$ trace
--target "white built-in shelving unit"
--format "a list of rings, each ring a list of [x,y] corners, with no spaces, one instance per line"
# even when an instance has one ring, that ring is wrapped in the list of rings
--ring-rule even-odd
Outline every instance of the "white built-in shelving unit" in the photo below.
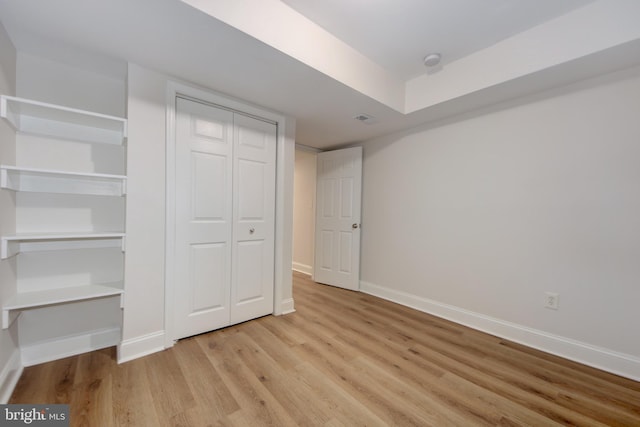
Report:
[[[127,119],[15,97],[2,95],[0,99],[0,117],[5,120],[19,133],[44,137],[54,145],[57,141],[72,141],[82,143],[124,145],[127,137]],[[124,197],[126,193],[126,175],[6,165],[0,165],[0,188],[11,191],[50,194],[65,194],[79,197],[88,196]],[[18,233],[0,236],[0,258],[4,259],[16,256],[23,252],[56,251],[118,247],[125,251],[125,228],[123,223],[121,229],[110,231],[49,230],[35,233]],[[6,329],[23,310],[108,297],[119,297],[122,305],[124,291],[122,282],[108,283],[87,283],[81,286],[71,284],[67,286],[57,283],[45,289],[19,291],[5,302],[2,307],[2,328]]]

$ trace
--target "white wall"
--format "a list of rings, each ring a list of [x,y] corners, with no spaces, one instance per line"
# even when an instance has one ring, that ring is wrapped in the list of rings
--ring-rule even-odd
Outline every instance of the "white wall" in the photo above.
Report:
[[[126,297],[123,324],[123,342],[119,349],[119,360],[127,360],[164,348],[165,238],[165,199],[166,93],[167,77],[130,63],[128,71],[128,89],[127,112],[129,134],[127,160],[128,183],[127,222],[127,250],[125,256],[125,283]]]
[[[0,403],[6,403],[21,372],[20,354],[18,349],[17,326],[15,323],[9,330],[0,329]],[[0,94],[15,95],[16,52],[2,24],[0,24]],[[15,234],[15,193],[5,190],[0,190],[0,234]],[[16,267],[15,258],[0,260],[0,305],[16,292]],[[0,163],[10,165],[15,164],[15,133],[3,119],[0,123]]]
[[[313,274],[314,251],[315,205],[316,171],[316,152],[301,148],[296,148],[295,153],[294,198],[293,233],[293,269],[308,274]]]
[[[428,128],[417,129],[364,143],[362,263],[362,289],[502,336],[640,380],[640,342],[637,331],[640,320],[640,190],[640,69],[634,69],[547,93],[478,115]],[[559,292],[559,311],[544,308],[545,291]]]
[[[124,117],[125,113],[125,98],[126,94],[124,77],[120,78],[110,74],[100,74],[94,71],[95,66],[85,69],[21,52],[19,52],[17,75],[17,94],[22,97],[115,116]]]

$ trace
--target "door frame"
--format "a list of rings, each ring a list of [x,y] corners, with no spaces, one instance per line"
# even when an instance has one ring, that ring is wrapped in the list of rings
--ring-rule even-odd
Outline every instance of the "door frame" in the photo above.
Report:
[[[212,91],[202,89],[182,83],[171,81],[167,83],[166,104],[166,158],[165,243],[165,311],[164,315],[165,325],[165,348],[169,348],[175,343],[174,334],[174,319],[172,307],[173,296],[177,288],[176,283],[174,258],[175,250],[175,189],[176,185],[175,154],[176,97],[181,96],[222,108],[274,122],[277,126],[276,174],[274,297],[274,315],[288,314],[295,311],[293,298],[291,292],[292,283],[293,185],[295,150],[295,120],[291,118]]]

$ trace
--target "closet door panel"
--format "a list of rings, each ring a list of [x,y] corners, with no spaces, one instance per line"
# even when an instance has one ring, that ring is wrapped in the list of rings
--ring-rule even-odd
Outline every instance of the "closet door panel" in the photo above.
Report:
[[[231,322],[236,323],[273,313],[274,261],[275,187],[276,125],[236,113],[234,119],[234,210],[233,264],[231,294]]]
[[[229,321],[230,305],[231,260],[233,215],[232,210],[233,114],[228,111],[191,101],[178,98],[176,122],[176,237],[175,263],[176,285],[174,297],[175,310],[174,315],[175,337],[180,338],[227,326]]]
[[[228,191],[226,187],[226,156],[199,152],[192,152],[192,194],[193,206],[192,219],[201,221],[224,222],[226,214],[224,202],[217,202],[225,200],[225,195]]]
[[[227,259],[225,255],[226,249],[226,245],[222,244],[192,244],[190,257],[191,263],[191,267],[190,278],[192,281],[189,287],[191,291],[191,314],[197,314],[210,310],[223,309],[227,305],[225,275]]]
[[[254,301],[263,297],[262,282],[262,277],[264,273],[263,263],[264,251],[264,240],[251,241],[239,242],[237,252],[239,268],[237,274],[238,275],[237,282],[245,285],[237,289],[237,304],[245,304]],[[249,266],[254,265],[259,266],[256,268],[244,268],[241,266]]]

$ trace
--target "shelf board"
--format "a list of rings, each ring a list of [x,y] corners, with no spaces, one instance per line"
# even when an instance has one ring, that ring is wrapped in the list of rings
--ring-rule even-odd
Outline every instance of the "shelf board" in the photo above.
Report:
[[[119,145],[123,144],[127,136],[127,120],[123,118],[96,113],[42,102],[4,95],[0,97],[0,116],[8,121],[16,131],[65,139],[96,143],[115,144]]]
[[[120,246],[124,252],[125,232],[119,232],[80,233],[77,232],[56,232],[52,233],[24,233],[0,237],[0,258],[5,259],[18,254],[23,249],[20,245],[32,243],[34,244],[47,243],[52,243],[45,249],[52,250],[85,248],[88,247],[98,247],[100,246],[74,245],[69,245],[64,243],[75,242],[114,240],[121,240]]]
[[[120,175],[75,172],[0,165],[0,187],[15,191],[73,194],[114,196],[122,196],[126,194],[126,176]]]
[[[7,301],[2,308],[3,312],[2,319],[2,328],[7,329],[12,322],[10,311],[19,311],[52,305],[114,296],[123,295],[122,283],[110,283],[108,284],[78,286],[19,293],[14,296]]]

